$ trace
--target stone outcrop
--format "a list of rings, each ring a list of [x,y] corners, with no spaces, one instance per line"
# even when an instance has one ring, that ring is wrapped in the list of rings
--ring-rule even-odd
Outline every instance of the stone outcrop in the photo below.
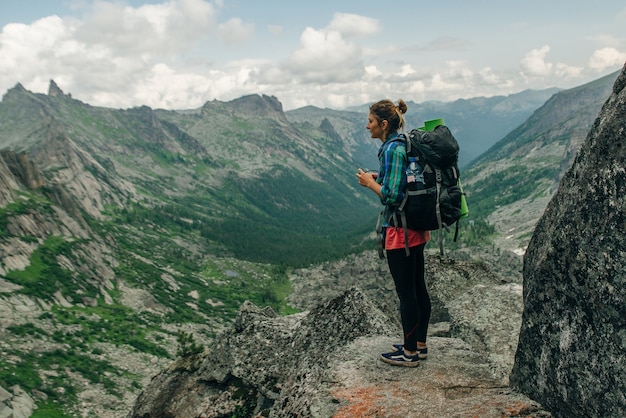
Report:
[[[9,203],[13,201],[14,191],[19,189],[19,181],[15,177],[5,159],[6,152],[0,152],[0,206],[3,207]]]
[[[524,271],[524,309],[522,326],[511,381],[513,386],[542,404],[559,417],[626,417],[626,269],[626,108],[626,66],[612,88],[613,92],[602,109],[573,164],[561,181],[558,189],[537,226],[525,256]]]
[[[252,94],[233,100],[227,103],[236,113],[246,115],[254,115],[260,117],[271,117],[282,122],[287,123],[287,119],[283,111],[282,105],[278,99],[274,96]]]
[[[0,159],[6,166],[11,173],[18,181],[29,189],[35,189],[45,185],[45,181],[38,168],[28,157],[25,153],[19,153],[3,150],[0,153]]]
[[[427,254],[426,273],[433,305],[433,314],[429,331],[429,358],[415,370],[389,366],[377,359],[381,352],[389,351],[392,343],[398,342],[401,335],[397,299],[385,262],[378,259],[374,250],[362,254],[296,271],[291,274],[293,289],[289,304],[305,311],[284,317],[246,302],[242,307],[234,326],[216,338],[216,343],[203,354],[178,360],[154,378],[139,396],[130,418],[173,416],[210,417],[238,415],[242,416],[301,417],[414,416],[546,417],[551,416],[539,404],[508,388],[508,379],[516,347],[522,311],[521,274],[495,275],[485,263],[445,259]]]
[[[334,351],[362,336],[391,333],[391,328],[383,321],[384,316],[359,292],[350,292],[305,315],[278,316],[270,309],[261,309],[246,302],[239,311],[234,327],[220,337],[208,355],[180,360],[154,379],[147,390],[143,391],[131,416],[137,417],[186,416],[230,416],[236,411],[247,412],[242,416],[249,416],[252,411],[259,413],[270,405],[280,404],[280,409],[272,408],[278,416],[308,416],[311,410],[327,408],[330,403],[317,399],[324,396],[320,387],[327,378],[327,366]]]
[[[399,331],[392,321],[357,288],[351,288],[333,299],[307,312],[284,317],[278,316],[270,309],[261,309],[250,303],[243,304],[233,327],[217,338],[217,343],[206,353],[180,359],[154,378],[142,393],[129,417],[136,418],[161,417],[202,417],[245,416],[296,417],[417,416],[550,417],[538,404],[519,394],[512,392],[494,375],[487,359],[461,339],[432,336],[429,340],[431,357],[415,369],[392,367],[378,360],[380,352],[389,351],[391,343],[397,342]]]
[[[444,259],[426,252],[426,278],[432,303],[431,326],[429,333],[439,336],[460,338],[470,343],[473,349],[488,357],[493,372],[506,384],[511,369],[519,335],[522,307],[521,280],[521,258],[506,253],[488,264],[483,262]],[[312,309],[321,302],[335,297],[352,286],[358,286],[396,326],[400,327],[397,301],[393,280],[389,274],[386,262],[379,259],[374,250],[348,257],[336,262],[319,265],[293,272],[291,279],[293,291],[289,298],[290,305],[303,310]],[[494,271],[492,264],[502,264],[506,262],[509,268],[499,272]],[[486,251],[480,254],[481,258],[488,256]]]
[[[54,80],[50,80],[49,84],[48,95],[54,97],[64,97],[66,96],[64,93],[56,83]],[[71,97],[71,95],[66,95],[68,96],[66,97]]]
[[[31,416],[35,407],[35,400],[18,386],[17,385],[7,390],[0,386],[0,418],[27,418]]]

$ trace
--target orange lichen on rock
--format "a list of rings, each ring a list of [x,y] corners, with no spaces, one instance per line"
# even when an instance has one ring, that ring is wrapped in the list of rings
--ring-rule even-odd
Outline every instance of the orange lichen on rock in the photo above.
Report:
[[[340,408],[333,416],[333,418],[375,417],[381,417],[382,413],[381,408],[378,402],[382,397],[379,388],[370,386],[356,388],[352,387],[338,389],[332,393],[336,399],[344,399],[348,401],[348,404]]]
[[[510,415],[507,416],[530,416],[528,415],[537,409],[534,406],[524,402],[519,402],[519,403],[508,405],[506,409],[506,413]]]

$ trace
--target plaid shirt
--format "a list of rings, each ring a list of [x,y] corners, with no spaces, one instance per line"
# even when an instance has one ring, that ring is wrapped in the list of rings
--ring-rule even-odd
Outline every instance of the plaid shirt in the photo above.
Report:
[[[382,185],[381,194],[381,203],[385,205],[392,210],[402,202],[406,185],[406,170],[407,166],[406,157],[406,148],[403,141],[397,140],[398,134],[396,133],[387,138],[385,142],[379,148],[378,155],[380,166],[377,183]]]

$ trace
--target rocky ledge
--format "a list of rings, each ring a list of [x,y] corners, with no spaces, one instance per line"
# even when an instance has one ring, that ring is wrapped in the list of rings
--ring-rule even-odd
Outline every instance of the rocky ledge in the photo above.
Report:
[[[380,353],[389,350],[400,334],[397,324],[377,307],[360,289],[353,287],[334,298],[304,313],[280,317],[269,308],[263,309],[247,302],[243,305],[232,328],[223,333],[209,351],[179,359],[153,379],[149,386],[141,393],[129,417],[137,418],[160,417],[216,417],[230,416],[311,417],[399,416],[498,417],[550,417],[540,406],[523,395],[510,391],[506,379],[496,374],[488,355],[481,353],[460,338],[444,337],[450,331],[444,326],[433,326],[429,340],[429,358],[415,368],[393,367],[379,360]]]

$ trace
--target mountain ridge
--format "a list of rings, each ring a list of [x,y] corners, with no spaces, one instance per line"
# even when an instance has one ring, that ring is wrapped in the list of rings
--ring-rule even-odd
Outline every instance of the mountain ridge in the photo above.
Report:
[[[466,99],[459,99],[450,102],[430,101],[416,103],[411,101],[407,102],[409,110],[405,116],[407,129],[413,129],[422,126],[426,120],[443,118],[459,142],[461,150],[459,158],[459,164],[461,171],[465,169],[494,143],[498,141],[530,116],[534,110],[544,104],[546,100],[561,90],[556,88],[541,90],[527,90],[505,96],[481,97]],[[369,105],[363,105],[347,109],[361,114],[369,111]],[[288,115],[297,112],[292,110]]]
[[[468,170],[463,173],[463,184],[474,214],[486,215],[489,222],[498,232],[496,246],[523,254],[538,218],[545,208],[565,170],[571,165],[582,143],[606,99],[611,93],[613,84],[619,73],[614,73],[582,86],[560,92],[551,97],[544,105],[540,107],[523,123],[495,144],[479,158],[473,162]]]

